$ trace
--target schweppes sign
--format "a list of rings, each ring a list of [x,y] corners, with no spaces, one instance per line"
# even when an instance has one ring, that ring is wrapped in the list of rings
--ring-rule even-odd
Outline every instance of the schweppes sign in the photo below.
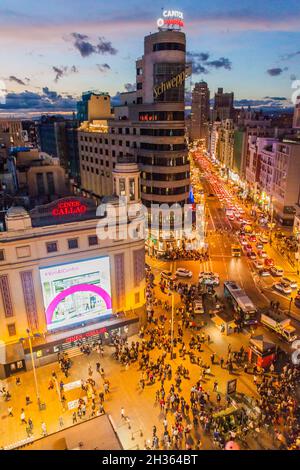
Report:
[[[184,84],[186,78],[187,78],[191,75],[192,71],[191,67],[187,67],[186,69],[167,81],[160,83],[162,84],[156,85],[153,89],[154,99],[158,98],[161,95],[166,91],[173,88],[176,88]]]

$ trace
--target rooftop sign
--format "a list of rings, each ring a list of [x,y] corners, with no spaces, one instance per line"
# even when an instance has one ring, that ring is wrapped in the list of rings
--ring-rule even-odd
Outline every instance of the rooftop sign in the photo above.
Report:
[[[162,17],[157,20],[157,24],[158,28],[163,29],[179,29],[179,30],[184,27],[184,21],[183,12],[176,10],[164,10],[162,14]]]

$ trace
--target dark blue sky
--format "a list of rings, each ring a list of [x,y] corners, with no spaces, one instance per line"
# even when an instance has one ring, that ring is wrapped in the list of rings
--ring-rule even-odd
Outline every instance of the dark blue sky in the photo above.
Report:
[[[4,81],[9,92],[16,101],[20,95],[25,105],[31,95],[33,102],[42,94],[47,101],[55,98],[54,90],[59,100],[67,102],[71,96],[78,97],[83,90],[94,89],[109,92],[113,95],[124,90],[124,85],[134,81],[135,59],[143,54],[143,36],[157,30],[156,21],[161,13],[161,7],[183,10],[185,18],[185,28],[189,51],[195,53],[206,53],[210,56],[204,61],[198,57],[195,64],[202,73],[194,74],[192,80],[206,79],[213,93],[219,85],[230,91],[234,91],[237,99],[261,100],[266,97],[291,98],[293,81],[300,78],[300,2],[295,0],[222,0],[207,1],[203,0],[161,1],[111,0],[52,0],[48,2],[33,0],[2,0],[0,7],[0,79]]]

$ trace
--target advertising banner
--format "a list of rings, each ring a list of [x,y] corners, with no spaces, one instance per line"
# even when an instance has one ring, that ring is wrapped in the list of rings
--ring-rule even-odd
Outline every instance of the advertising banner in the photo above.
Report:
[[[110,270],[109,256],[107,256],[48,267],[40,268],[40,275],[45,309],[47,328],[49,331],[67,327],[76,324],[88,321],[112,313]]]

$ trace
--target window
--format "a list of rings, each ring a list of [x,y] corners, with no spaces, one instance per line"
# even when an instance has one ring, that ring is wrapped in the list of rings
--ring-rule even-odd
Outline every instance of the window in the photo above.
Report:
[[[123,179],[122,177],[119,181],[119,190],[120,196],[125,196],[126,194],[126,185],[124,177]]]
[[[153,52],[159,51],[172,50],[177,50],[185,52],[186,49],[185,44],[179,43],[166,42],[164,43],[157,43],[153,45]]]
[[[77,249],[78,247],[78,240],[77,238],[75,239],[69,239],[68,242],[68,248],[71,249]]]
[[[7,325],[8,333],[9,336],[16,336],[16,328],[15,323],[12,323]]]
[[[91,236],[89,236],[88,239],[89,246],[94,246],[98,245],[98,237],[95,235]]]
[[[47,179],[48,193],[52,195],[55,194],[55,189],[54,176],[52,172],[47,172],[46,177]]]
[[[129,183],[129,191],[130,201],[136,200],[135,199],[135,180],[132,178],[130,178]]]
[[[44,178],[44,177],[43,173],[37,173],[36,177],[36,181],[37,185],[38,195],[45,195]]]
[[[106,161],[106,167],[109,167],[109,161]]]
[[[47,242],[46,245],[47,253],[51,253],[59,251],[58,250],[57,242]]]
[[[138,82],[137,85],[137,90],[142,90],[142,84],[143,86],[142,82]]]
[[[4,251],[5,250],[0,250],[0,261],[4,261],[5,260]]]

